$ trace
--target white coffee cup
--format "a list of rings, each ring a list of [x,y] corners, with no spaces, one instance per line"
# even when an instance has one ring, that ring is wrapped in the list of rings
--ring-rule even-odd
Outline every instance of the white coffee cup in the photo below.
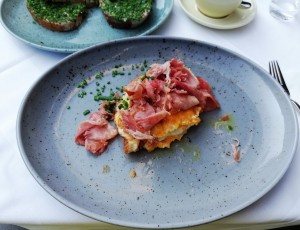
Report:
[[[221,18],[226,16],[230,14],[236,9],[238,8],[242,1],[243,0],[195,0],[197,5],[198,10],[200,11],[207,16],[215,18]]]

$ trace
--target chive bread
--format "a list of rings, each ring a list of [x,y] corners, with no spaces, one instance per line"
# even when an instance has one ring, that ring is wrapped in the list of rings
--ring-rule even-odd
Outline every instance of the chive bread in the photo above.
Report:
[[[83,21],[87,13],[87,8],[85,4],[81,3],[48,3],[44,0],[27,0],[27,7],[34,20],[38,22],[42,26],[48,29],[61,32],[66,31],[70,31],[75,29],[79,27]]]
[[[95,7],[99,5],[99,0],[44,0],[48,3],[70,3],[68,4],[73,3],[81,3],[85,4],[88,8]]]
[[[127,29],[134,28],[142,24],[149,16],[151,12],[152,6],[152,0],[99,0],[99,6],[105,17],[107,21],[112,27],[116,28],[120,28]]]

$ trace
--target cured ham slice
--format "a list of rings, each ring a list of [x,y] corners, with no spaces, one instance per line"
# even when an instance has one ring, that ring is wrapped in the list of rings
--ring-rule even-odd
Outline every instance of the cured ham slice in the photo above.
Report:
[[[128,109],[124,110],[117,109],[117,114],[115,120],[120,134],[124,140],[124,147],[125,153],[134,152],[143,147],[150,151],[158,147],[160,148],[169,147],[171,142],[175,140],[180,140],[182,136],[186,133],[187,129],[193,125],[197,125],[200,121],[198,117],[200,112],[213,110],[220,107],[218,102],[213,96],[211,88],[207,82],[200,77],[196,77],[183,63],[177,59],[173,59],[162,64],[153,64],[150,69],[143,75],[130,82],[124,89],[130,105]],[[177,117],[181,118],[187,122],[178,122]],[[189,111],[185,113],[181,112]]]
[[[170,95],[171,97],[171,101],[172,105],[170,111],[173,115],[174,114],[182,110],[187,110],[199,104],[199,103],[198,99],[194,96],[190,95],[182,94],[171,93]]]
[[[119,133],[124,138],[124,149],[125,153],[135,152],[142,148],[152,151],[156,148],[169,148],[172,141],[176,140],[180,140],[191,126],[196,125],[200,122],[199,116],[200,112],[210,111],[221,107],[212,92],[210,85],[203,79],[194,75],[180,60],[175,58],[162,64],[153,64],[149,70],[144,74],[131,81],[128,85],[124,87],[124,94],[122,98],[118,96],[113,103],[104,101],[100,107],[98,112],[92,114],[88,120],[81,123],[74,141],[78,144],[83,145],[90,151],[95,154],[100,154],[105,150],[109,140],[113,138]],[[118,131],[107,121],[113,116]],[[115,105],[115,112],[105,110],[106,106]],[[125,100],[127,105],[123,106]]]
[[[75,137],[75,141],[77,144],[85,146],[85,148],[94,154],[97,155],[101,154],[106,148],[108,144],[108,141],[113,138],[118,134],[116,129],[98,112],[95,112],[91,114],[89,119],[85,121],[80,124],[76,135]]]
[[[124,89],[130,101],[131,107],[124,112],[122,110],[122,118],[125,125],[125,130],[138,131],[143,132],[148,131],[162,120],[168,115],[189,109],[195,106],[201,106],[203,111],[210,111],[216,108],[219,108],[219,104],[211,92],[211,88],[207,82],[201,78],[196,76],[180,61],[176,59],[161,64],[153,64],[150,69],[145,75],[133,80]]]
[[[172,59],[172,60],[161,65],[157,64],[152,65],[150,70],[146,74],[147,76],[153,74],[154,80],[159,79],[163,80],[160,85],[161,86],[167,85],[167,87],[170,93],[176,93],[175,95],[173,94],[172,98],[175,98],[176,94],[179,96],[183,94],[193,96],[197,98],[202,107],[204,111],[209,111],[220,107],[218,102],[215,99],[212,93],[211,88],[205,80],[200,77],[196,77],[189,69],[185,67],[183,63],[177,59]],[[151,92],[158,91],[154,86],[152,89],[146,88],[146,93]],[[156,92],[155,95],[160,95],[161,91],[164,91],[164,93],[168,93],[165,88],[161,88],[160,92]],[[187,108],[182,108],[182,110],[189,109]],[[172,110],[172,107],[167,109]],[[207,106],[209,108],[204,108]],[[165,102],[168,103],[168,101]]]

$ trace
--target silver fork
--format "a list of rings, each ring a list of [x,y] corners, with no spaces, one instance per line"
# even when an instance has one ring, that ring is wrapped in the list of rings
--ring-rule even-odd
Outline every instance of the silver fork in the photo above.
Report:
[[[290,97],[290,93],[287,86],[285,82],[281,71],[279,65],[277,61],[270,61],[269,64],[269,72],[280,85],[282,86],[284,90],[288,95]],[[290,100],[296,105],[300,112],[300,106],[297,102],[290,98]]]

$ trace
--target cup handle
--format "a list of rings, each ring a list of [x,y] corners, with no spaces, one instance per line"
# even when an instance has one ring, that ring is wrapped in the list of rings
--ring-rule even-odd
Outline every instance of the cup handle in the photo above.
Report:
[[[239,8],[244,9],[248,9],[252,7],[252,4],[251,3],[246,1],[242,1],[240,6],[239,7]]]

